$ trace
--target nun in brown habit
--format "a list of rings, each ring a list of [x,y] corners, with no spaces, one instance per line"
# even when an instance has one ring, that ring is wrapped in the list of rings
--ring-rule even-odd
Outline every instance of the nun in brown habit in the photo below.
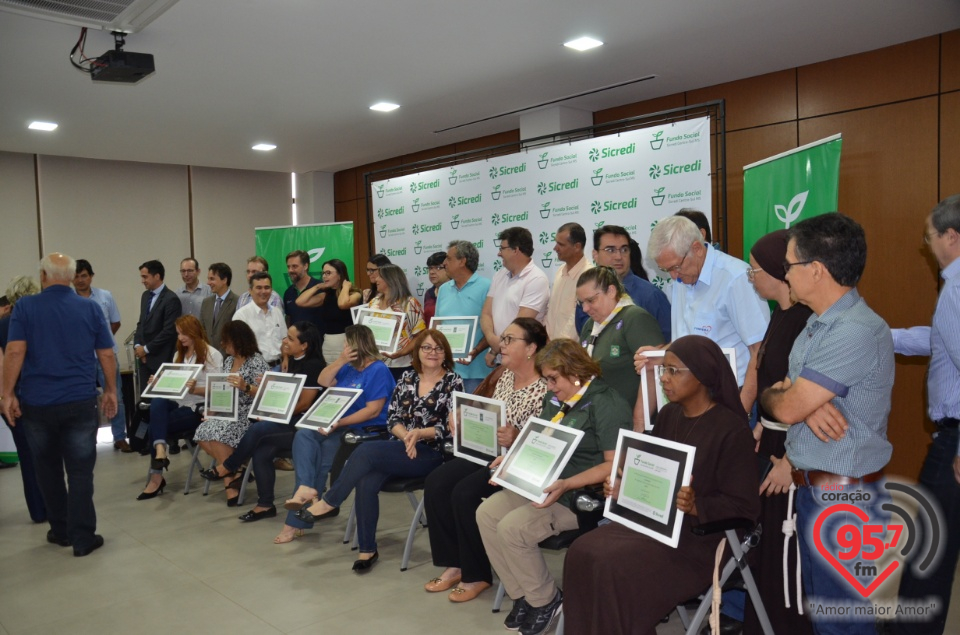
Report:
[[[759,515],[758,474],[754,445],[733,372],[718,345],[704,336],[685,336],[671,343],[664,357],[663,389],[670,401],[658,414],[653,436],[697,447],[690,486],[682,488],[675,504],[684,513],[678,549],[673,548],[617,523],[607,524],[578,538],[567,553],[564,569],[564,610],[566,632],[577,635],[656,634],[655,626],[680,603],[702,593],[711,582],[715,552],[722,535],[696,536],[690,531],[695,525],[735,517],[754,519]]]

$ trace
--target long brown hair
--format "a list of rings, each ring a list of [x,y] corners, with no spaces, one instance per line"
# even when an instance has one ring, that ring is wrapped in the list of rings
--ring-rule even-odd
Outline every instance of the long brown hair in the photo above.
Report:
[[[207,358],[209,343],[207,336],[203,327],[199,320],[193,315],[184,315],[176,319],[175,324],[181,333],[193,339],[197,364],[204,364]],[[175,363],[182,363],[186,355],[187,351],[186,347],[182,344],[178,338],[176,342],[176,350]]]

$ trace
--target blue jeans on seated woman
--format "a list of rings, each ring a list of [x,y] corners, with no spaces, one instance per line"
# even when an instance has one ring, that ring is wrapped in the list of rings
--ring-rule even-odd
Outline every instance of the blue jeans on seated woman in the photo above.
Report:
[[[274,490],[276,475],[273,461],[279,451],[290,449],[296,429],[293,425],[266,421],[254,421],[246,431],[234,451],[223,463],[223,467],[232,472],[238,471],[252,457],[253,472],[257,482],[258,506],[268,508],[274,506]]]
[[[377,550],[376,531],[379,515],[378,494],[384,483],[392,477],[407,478],[424,477],[444,462],[442,452],[422,442],[416,444],[417,455],[413,460],[407,456],[404,443],[396,439],[363,442],[347,462],[339,478],[322,498],[331,506],[339,507],[355,487],[356,491],[355,502],[359,552],[372,553]]]
[[[176,401],[160,398],[152,400],[150,404],[150,415],[149,436],[151,449],[158,444],[167,444],[167,439],[170,435],[174,435],[193,430],[199,426],[201,422],[200,416],[193,407],[181,406]],[[151,469],[151,473],[161,473]]]
[[[293,441],[292,452],[296,478],[296,488],[305,485],[311,487],[321,493],[324,491],[327,478],[341,444],[344,429],[335,430],[329,435],[325,436],[311,429],[302,429],[298,431]],[[311,529],[314,524],[305,522],[296,517],[296,512],[291,511],[287,513],[286,525],[300,529]]]

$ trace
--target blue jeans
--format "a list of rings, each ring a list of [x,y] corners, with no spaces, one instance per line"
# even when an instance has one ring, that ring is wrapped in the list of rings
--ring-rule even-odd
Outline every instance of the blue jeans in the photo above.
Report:
[[[343,434],[345,429],[334,430],[330,435],[325,436],[311,429],[300,429],[295,436],[292,447],[292,452],[296,478],[296,487],[303,485],[311,487],[321,493],[325,490],[327,477],[333,465],[335,457],[340,447]],[[296,517],[296,511],[287,513],[286,525],[303,529],[311,528],[313,524],[305,522]]]
[[[224,461],[223,466],[232,472],[238,471],[244,463],[251,459],[258,492],[258,507],[273,507],[276,472],[272,461],[280,450],[290,449],[296,428],[287,424],[265,421],[256,421],[251,424],[230,456]]]
[[[426,476],[443,462],[442,453],[420,441],[416,445],[417,455],[413,460],[407,456],[404,443],[397,440],[380,440],[363,442],[351,456],[338,480],[324,496],[323,500],[332,506],[339,507],[355,487],[356,491],[355,502],[359,550],[363,553],[372,553],[377,550],[376,531],[379,515],[379,492],[384,483],[392,477],[410,478]]]
[[[463,379],[464,388],[464,392],[473,394],[480,385],[484,380],[483,378],[479,378],[475,379]]]
[[[93,473],[96,460],[96,439],[99,426],[96,398],[77,402],[47,406],[32,406],[21,404],[22,417],[16,424],[22,426],[35,461],[37,479],[47,510],[47,519],[55,536],[70,538],[74,549],[85,549],[95,544],[96,514],[93,501],[94,485]],[[64,483],[64,471],[68,481]]]
[[[886,524],[890,514],[881,509],[881,505],[890,501],[882,480],[870,484],[845,486],[841,489],[825,491],[818,487],[801,487],[796,491],[797,533],[799,541],[806,614],[810,616],[815,633],[819,635],[872,635],[876,634],[875,617],[867,612],[859,617],[855,613],[855,607],[871,607],[870,598],[864,598],[818,551],[813,539],[814,527],[818,517],[824,510],[843,501],[822,499],[825,495],[860,492],[870,494],[870,500],[850,503],[868,514],[870,524]],[[845,525],[851,524],[862,533],[864,522],[851,512],[836,512],[829,515],[820,530],[821,539],[826,551],[836,557],[840,550],[837,535]],[[856,567],[874,563],[864,559],[862,550],[860,556],[844,562],[845,569],[866,586],[875,579],[876,575],[864,577]],[[828,607],[846,607],[841,617],[837,618],[829,614],[818,613],[817,606]]]
[[[200,415],[191,407],[181,406],[176,401],[160,398],[150,401],[150,425],[148,429],[148,435],[151,451],[156,444],[166,445],[169,436],[196,429],[201,423]],[[160,471],[150,469],[150,473],[160,473]]]
[[[122,392],[121,376],[119,365],[119,360],[117,360],[115,384],[118,400],[118,409],[116,414],[111,420],[111,428],[114,441],[122,441],[126,439],[126,418]],[[99,362],[97,364],[97,380],[99,385],[105,388],[106,386],[103,370]]]
[[[23,489],[28,511],[33,522],[40,523],[47,521],[47,513],[37,479],[34,458],[26,438],[23,425],[19,425],[10,428],[17,451],[20,470],[23,483]]]

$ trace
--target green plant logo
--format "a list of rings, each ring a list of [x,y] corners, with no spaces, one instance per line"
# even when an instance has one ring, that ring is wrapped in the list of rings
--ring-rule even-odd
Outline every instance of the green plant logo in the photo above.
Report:
[[[662,173],[661,168],[658,164],[653,164],[649,169],[649,174],[650,178],[655,179],[659,178]]]
[[[603,207],[600,201],[596,200],[591,203],[591,213],[598,214],[602,211]]]
[[[417,189],[416,184],[415,182],[411,182],[410,185],[410,190],[411,194],[416,193]]]
[[[545,152],[540,155],[539,156],[539,160],[546,160],[548,155],[548,152]]]
[[[603,168],[599,168],[595,170],[594,169],[593,174],[595,176],[600,176],[603,171]]]
[[[384,184],[381,184],[377,186],[377,191],[376,189],[377,196],[382,198],[382,197],[384,193]]]
[[[419,203],[419,198],[415,198],[412,204],[414,205],[418,205]]]
[[[448,203],[450,208],[455,208],[457,204],[456,199],[456,198],[452,196],[448,198]]]
[[[595,224],[595,229],[598,229],[604,226],[605,222],[606,221],[600,221],[596,223]]]
[[[456,176],[458,172],[456,168],[451,168],[450,177],[454,177]]]
[[[499,192],[502,186],[501,184],[497,184],[493,189],[493,192]]]
[[[596,148],[594,148],[589,151],[589,159],[591,162],[595,162],[599,160],[600,156],[600,151]]]
[[[383,209],[381,208],[380,207],[377,211],[377,213],[378,219],[382,219],[384,214],[383,213]]]
[[[801,214],[809,193],[809,190],[799,193],[795,195],[787,206],[776,204],[774,205],[776,217],[785,224],[786,229],[790,229],[790,224],[798,218]]]
[[[538,193],[541,195],[545,194],[547,191],[547,187],[548,187],[546,183],[542,181],[538,183],[537,188]]]
[[[459,221],[460,215],[458,214],[454,214],[451,220],[454,221]]]
[[[494,213],[491,217],[491,221],[494,226],[498,226],[501,222],[501,215],[498,213]]]
[[[499,176],[499,172],[497,168],[493,165],[489,170],[489,175],[491,179],[495,179]]]
[[[665,132],[662,130],[653,134],[653,140],[659,140]]]

